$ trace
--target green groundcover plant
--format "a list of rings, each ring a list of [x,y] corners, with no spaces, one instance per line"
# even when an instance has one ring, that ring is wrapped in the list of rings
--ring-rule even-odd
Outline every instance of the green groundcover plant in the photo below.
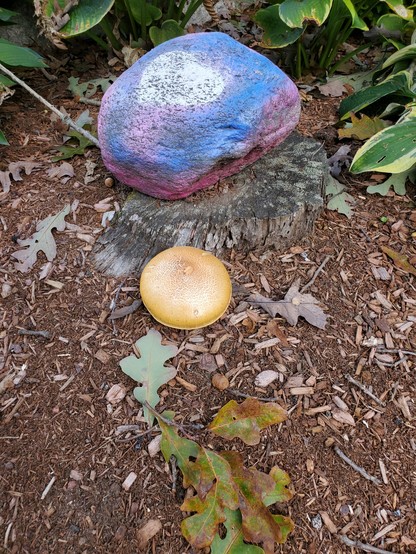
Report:
[[[47,36],[58,46],[63,47],[62,39],[68,39],[82,34],[86,34],[104,47],[107,47],[101,36],[105,35],[114,49],[121,50],[122,46],[128,44],[134,47],[147,47],[149,37],[151,42],[155,46],[169,39],[185,34],[185,27],[192,16],[202,3],[211,5],[210,0],[155,0],[151,1],[143,0],[80,0],[76,2],[69,2],[65,0],[35,0],[35,10]]]

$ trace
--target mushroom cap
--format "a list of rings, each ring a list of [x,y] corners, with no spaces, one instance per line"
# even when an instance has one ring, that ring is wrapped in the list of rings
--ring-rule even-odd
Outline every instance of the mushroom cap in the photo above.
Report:
[[[189,330],[204,327],[210,325],[222,316],[230,303],[232,288],[230,278],[226,269],[222,262],[209,252],[197,248],[186,246],[176,246],[163,251],[150,260],[143,270],[140,281],[140,293],[144,304],[152,316],[159,322],[169,327]]]

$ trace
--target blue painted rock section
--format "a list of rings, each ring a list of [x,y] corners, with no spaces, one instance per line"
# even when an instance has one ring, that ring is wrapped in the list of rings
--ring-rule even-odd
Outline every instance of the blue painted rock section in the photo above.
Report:
[[[120,76],[104,95],[98,119],[98,132],[102,155],[106,167],[122,182],[148,195],[163,199],[181,199],[198,190],[211,186],[221,179],[238,172],[247,165],[252,163],[284,139],[297,125],[300,113],[300,100],[296,86],[281,70],[268,59],[244,46],[223,33],[201,33],[187,35],[166,42],[149,52]]]

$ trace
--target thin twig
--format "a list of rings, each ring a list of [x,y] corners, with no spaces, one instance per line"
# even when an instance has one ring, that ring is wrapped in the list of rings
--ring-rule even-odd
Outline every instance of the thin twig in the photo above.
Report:
[[[385,402],[383,401],[371,392],[365,385],[358,381],[354,379],[351,375],[347,374],[346,373],[345,377],[348,381],[355,385],[366,394],[381,406],[385,407]]]
[[[340,458],[353,468],[356,471],[361,475],[368,480],[369,480],[378,485],[382,484],[380,480],[377,478],[369,474],[361,467],[356,464],[347,456],[343,453],[337,445],[334,445],[334,450]]]
[[[228,392],[238,397],[248,398],[252,398],[258,400],[266,402],[275,402],[278,400],[274,397],[262,397],[254,396],[250,394],[246,394],[236,390],[230,389],[229,388],[227,392]]]
[[[51,336],[50,332],[46,331],[38,330],[33,330],[19,329],[18,331],[18,335],[40,336],[46,339],[50,340]]]
[[[341,541],[342,542],[348,546],[359,548],[368,552],[371,552],[377,554],[395,554],[391,551],[389,551],[375,547],[371,545],[364,543],[361,542],[361,541],[349,539],[346,535],[342,535],[339,537]]]
[[[172,478],[172,492],[176,492],[177,472],[177,461],[175,455],[172,454],[169,461],[170,461],[171,466]]]
[[[0,63],[0,70],[28,91],[32,95],[60,118],[64,122],[86,138],[96,146],[100,148],[97,138],[87,131],[75,123],[69,116],[62,113],[54,106],[41,96],[23,81],[16,76],[15,74],[5,67]]]
[[[411,351],[399,349],[389,349],[381,347],[376,347],[377,352],[390,353],[404,354],[405,355],[416,356],[416,352],[415,351]]]
[[[188,434],[183,425],[177,423],[172,420],[168,419],[164,417],[159,413],[145,400],[142,405],[147,408],[154,416],[158,421],[162,421],[163,422],[167,425],[179,429],[188,439],[193,440],[192,436]]]
[[[314,274],[310,281],[300,290],[301,295],[302,294],[313,284],[320,273],[321,273],[325,266],[332,257],[331,255],[328,255],[323,261],[317,269]]]

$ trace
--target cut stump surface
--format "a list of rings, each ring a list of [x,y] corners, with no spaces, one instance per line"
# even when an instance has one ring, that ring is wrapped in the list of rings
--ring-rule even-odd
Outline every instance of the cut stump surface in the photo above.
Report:
[[[286,248],[312,232],[314,224],[323,206],[323,196],[329,172],[324,149],[316,141],[293,133],[285,141],[238,174],[231,176],[212,188],[192,195],[185,200],[163,201],[134,191],[128,198],[117,221],[98,241],[93,252],[94,263],[98,269],[111,276],[118,277],[139,272],[148,261],[161,250],[178,245],[189,245],[219,254],[226,249],[235,247],[242,251],[274,248],[278,250]]]

